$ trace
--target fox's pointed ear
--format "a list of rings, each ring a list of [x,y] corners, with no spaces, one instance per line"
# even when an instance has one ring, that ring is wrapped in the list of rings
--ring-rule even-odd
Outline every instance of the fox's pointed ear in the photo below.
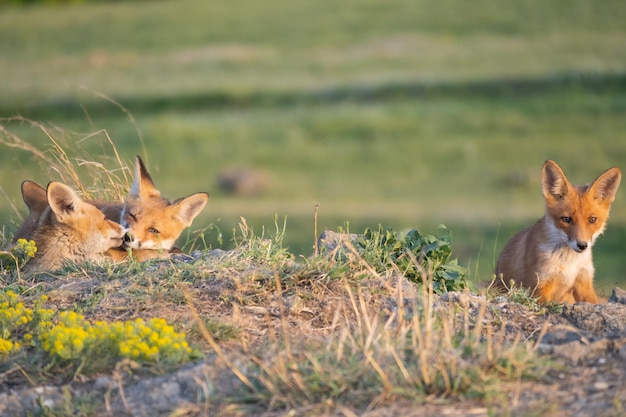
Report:
[[[68,215],[75,211],[77,207],[84,203],[82,201],[70,187],[58,182],[49,182],[47,189],[47,197],[48,203],[59,221],[63,223]]]
[[[184,198],[177,200],[173,205],[177,211],[176,215],[185,226],[186,227],[190,226],[192,222],[207,204],[209,196],[207,193],[196,193]]]
[[[25,203],[29,209],[30,215],[39,216],[45,209],[48,205],[46,190],[42,187],[34,182],[29,180],[22,181],[21,188],[22,196]]]
[[[591,185],[589,190],[594,197],[605,201],[610,204],[614,201],[616,193],[621,181],[621,170],[617,167],[612,167],[600,175]]]
[[[137,155],[136,160],[135,173],[133,183],[131,187],[130,194],[131,196],[142,199],[146,199],[154,197],[158,199],[161,195],[159,191],[155,186],[139,155]]]
[[[565,174],[558,164],[552,160],[548,160],[543,164],[542,175],[542,190],[545,200],[560,200],[566,196],[570,190],[571,186]]]

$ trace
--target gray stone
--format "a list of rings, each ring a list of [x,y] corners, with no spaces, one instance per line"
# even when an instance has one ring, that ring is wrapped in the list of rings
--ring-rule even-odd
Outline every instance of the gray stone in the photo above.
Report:
[[[592,332],[593,335],[606,334],[612,332],[621,332],[626,331],[626,305],[617,303],[597,304],[581,303],[577,303],[572,305],[566,304],[563,309],[562,316],[568,320],[571,324],[580,329]]]
[[[357,234],[342,233],[331,231],[325,231],[318,237],[318,245],[319,253],[335,255],[340,251],[349,254],[356,244],[358,238]]]
[[[626,291],[618,287],[614,287],[612,291],[612,293],[608,300],[609,303],[614,303],[625,304],[626,306]]]

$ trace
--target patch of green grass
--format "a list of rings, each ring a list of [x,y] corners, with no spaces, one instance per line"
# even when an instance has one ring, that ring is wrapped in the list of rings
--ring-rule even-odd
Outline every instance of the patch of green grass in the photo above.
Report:
[[[4,9],[0,24],[0,48],[7,53],[1,75],[14,81],[2,85],[1,97],[13,106],[32,104],[45,97],[58,104],[74,96],[73,86],[85,85],[118,97],[179,95],[185,92],[216,91],[228,96],[259,90],[292,90],[304,87],[317,89],[352,83],[379,84],[386,81],[420,78],[424,80],[482,78],[573,72],[623,72],[626,57],[622,50],[624,5],[618,1],[598,3],[587,0],[568,2],[515,1],[505,8],[494,0],[480,0],[470,4],[457,0],[434,3],[426,0],[383,3],[373,0],[360,1],[350,0],[337,4],[328,0],[319,2],[271,0],[260,3],[248,0],[208,5],[198,0],[184,0],[178,3],[163,1],[146,5],[131,3],[86,4],[52,8],[44,6]]]
[[[288,230],[283,243],[296,255],[310,256],[313,245],[312,204],[320,203],[319,229],[336,229],[348,220],[356,232],[382,223],[400,230],[417,225],[426,233],[442,222],[455,232],[453,252],[478,280],[489,280],[499,249],[517,228],[530,224],[543,212],[539,181],[541,164],[547,158],[558,160],[574,183],[584,183],[626,158],[622,139],[626,130],[624,20],[626,6],[621,1],[514,1],[504,8],[494,0],[381,3],[373,0],[336,3],[275,0],[260,3],[247,0],[208,5],[199,0],[175,2],[89,4],[55,7],[4,8],[0,16],[0,78],[11,81],[0,84],[0,116],[19,114],[41,121],[47,130],[19,121],[1,121],[0,139],[12,132],[44,153],[51,148],[50,137],[66,141],[68,149],[87,149],[90,156],[75,152],[70,159],[98,161],[120,176],[121,189],[108,191],[109,196],[125,194],[124,172],[111,153],[109,139],[116,144],[122,163],[141,153],[157,185],[166,197],[177,198],[202,190],[211,193],[208,207],[194,222],[193,230],[216,225],[196,247],[235,247],[229,236],[242,215],[255,230],[272,229],[272,214],[287,215]],[[25,210],[19,192],[20,181],[29,178],[43,184],[60,176],[46,164],[38,164],[29,152],[3,145],[0,154],[0,218],[7,234],[14,230]],[[624,285],[620,247],[625,243],[626,193],[619,192],[608,228],[594,253],[599,286]],[[270,181],[266,193],[256,197],[233,196],[217,188],[216,175],[234,165],[265,171]],[[86,186],[91,193],[106,189],[102,174]]]

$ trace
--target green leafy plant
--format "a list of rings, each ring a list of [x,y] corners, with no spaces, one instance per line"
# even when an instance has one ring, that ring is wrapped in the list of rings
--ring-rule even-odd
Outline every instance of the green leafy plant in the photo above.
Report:
[[[457,259],[450,259],[451,253],[451,233],[443,224],[439,228],[442,232],[441,236],[429,235],[423,235],[416,229],[412,229],[405,233],[395,231],[391,228],[384,229],[380,224],[376,230],[368,228],[358,238],[356,242],[362,251],[364,259],[369,262],[379,273],[395,266],[410,280],[416,282],[424,282],[425,273],[433,282],[433,290],[437,293],[466,288],[465,274],[466,270],[458,264]]]

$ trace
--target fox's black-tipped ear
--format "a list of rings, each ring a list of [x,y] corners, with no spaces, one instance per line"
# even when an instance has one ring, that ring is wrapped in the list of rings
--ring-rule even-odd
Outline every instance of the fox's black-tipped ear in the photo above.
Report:
[[[547,200],[551,199],[555,199],[559,200],[565,197],[568,193],[571,186],[564,172],[556,162],[551,160],[546,160],[543,166],[542,173],[542,191],[544,196]]]
[[[621,181],[621,170],[617,167],[612,167],[600,175],[590,186],[590,191],[594,197],[605,201],[610,204],[614,201],[616,193]]]
[[[131,185],[130,195],[134,197],[142,199],[153,198],[158,198],[161,196],[160,192],[156,188],[142,160],[139,155],[136,155],[136,159],[135,174],[132,186]]]

